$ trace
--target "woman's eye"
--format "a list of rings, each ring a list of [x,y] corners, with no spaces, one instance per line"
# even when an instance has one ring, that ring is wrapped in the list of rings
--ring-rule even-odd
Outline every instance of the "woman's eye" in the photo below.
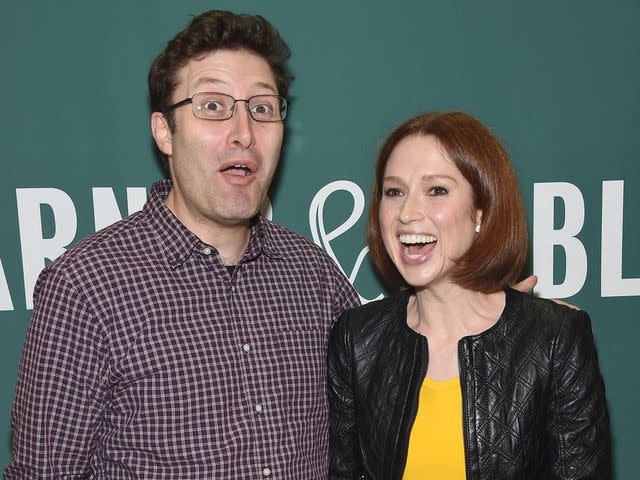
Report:
[[[391,197],[397,196],[401,195],[401,190],[395,187],[391,187],[389,188],[385,188],[383,191],[384,196]]]
[[[445,187],[439,186],[435,186],[430,189],[430,194],[433,195],[437,196],[441,195],[445,195],[449,192],[448,191]]]

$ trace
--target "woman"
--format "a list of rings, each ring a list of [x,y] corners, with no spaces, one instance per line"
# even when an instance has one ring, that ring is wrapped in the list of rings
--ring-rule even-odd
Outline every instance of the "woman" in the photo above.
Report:
[[[608,412],[588,314],[510,289],[523,268],[527,250],[527,224],[516,178],[506,151],[484,126],[465,113],[427,113],[408,120],[390,135],[380,151],[375,177],[367,232],[371,257],[385,280],[402,289],[396,295],[346,312],[335,325],[329,341],[330,479],[599,479],[610,479],[610,441]]]

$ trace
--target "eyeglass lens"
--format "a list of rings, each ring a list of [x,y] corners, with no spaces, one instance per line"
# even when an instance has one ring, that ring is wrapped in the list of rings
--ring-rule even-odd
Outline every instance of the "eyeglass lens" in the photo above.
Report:
[[[286,99],[275,95],[259,95],[253,96],[246,100],[236,100],[229,95],[217,93],[198,93],[193,96],[193,111],[196,116],[200,118],[216,120],[221,120],[230,118],[233,114],[236,102],[246,102],[249,113],[254,120],[267,122],[280,121],[284,119],[286,115]]]

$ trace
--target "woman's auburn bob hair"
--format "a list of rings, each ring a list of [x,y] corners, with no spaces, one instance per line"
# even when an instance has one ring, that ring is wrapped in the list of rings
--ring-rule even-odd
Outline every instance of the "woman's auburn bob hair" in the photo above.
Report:
[[[391,287],[402,288],[407,286],[384,248],[379,219],[379,213],[384,175],[388,159],[399,142],[408,137],[432,135],[437,138],[442,149],[472,187],[473,207],[482,211],[482,223],[471,247],[457,262],[451,276],[452,281],[464,288],[485,293],[492,293],[503,289],[517,281],[526,262],[528,245],[528,232],[524,208],[517,179],[509,157],[502,145],[482,123],[464,112],[423,113],[408,120],[391,133],[381,148],[377,162],[367,225],[367,241],[372,260],[385,282]]]

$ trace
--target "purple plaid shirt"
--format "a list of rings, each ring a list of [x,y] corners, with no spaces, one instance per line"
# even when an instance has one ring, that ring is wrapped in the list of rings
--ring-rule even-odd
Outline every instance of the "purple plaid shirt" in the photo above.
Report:
[[[4,471],[5,479],[29,478],[166,479],[325,479],[327,474],[327,407],[325,373],[325,354],[329,329],[342,311],[358,304],[358,295],[328,256],[306,239],[260,217],[253,224],[249,245],[231,276],[213,247],[206,245],[176,219],[164,203],[172,183],[165,181],[155,184],[143,210],[83,240],[42,272],[34,291],[35,305],[25,341],[12,415],[13,459]]]

